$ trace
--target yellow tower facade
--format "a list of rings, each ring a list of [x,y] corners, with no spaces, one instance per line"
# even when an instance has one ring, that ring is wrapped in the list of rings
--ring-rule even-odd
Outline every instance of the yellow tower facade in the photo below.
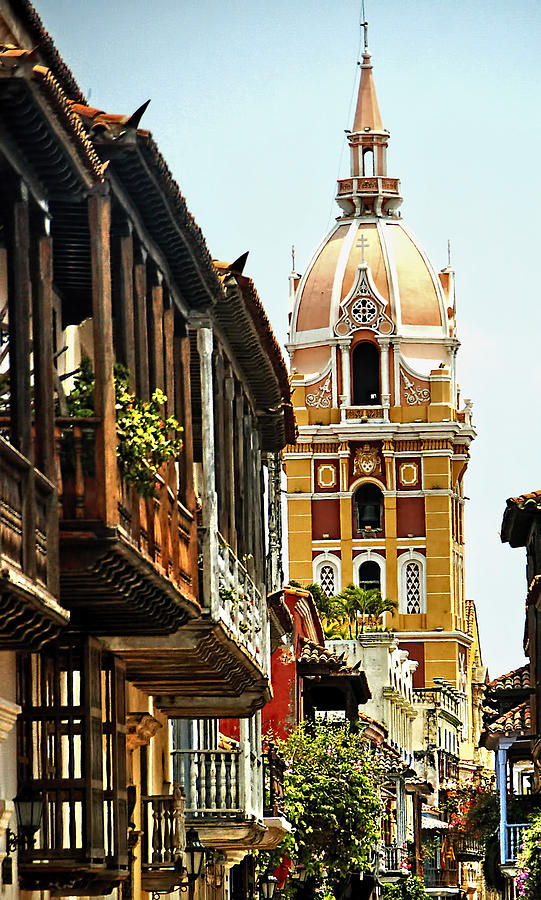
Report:
[[[351,156],[351,175],[339,181],[337,199],[342,213],[316,250],[304,274],[291,276],[290,351],[295,411],[299,428],[298,444],[289,447],[285,458],[288,496],[290,577],[304,585],[317,581],[328,595],[352,583],[381,589],[383,595],[396,601],[398,609],[386,623],[397,631],[401,645],[418,663],[415,686],[422,687],[441,677],[465,693],[474,637],[469,631],[464,588],[463,481],[473,432],[470,401],[461,402],[456,376],[457,337],[455,327],[454,273],[450,266],[437,274],[421,244],[402,219],[399,179],[387,176],[386,156],[389,134],[382,123],[374,85],[371,58],[365,45],[355,119],[348,137]]]

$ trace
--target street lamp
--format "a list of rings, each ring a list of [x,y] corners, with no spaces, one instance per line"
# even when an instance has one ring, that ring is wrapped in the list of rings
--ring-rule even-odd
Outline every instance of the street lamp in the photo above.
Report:
[[[261,900],[272,900],[274,895],[277,883],[277,879],[271,872],[267,872],[259,876],[259,888]]]
[[[184,873],[187,879],[187,883],[181,884],[180,889],[184,892],[188,890],[189,900],[193,900],[195,883],[201,874],[204,859],[207,849],[199,840],[198,832],[191,827],[186,834],[186,843],[183,855],[183,865],[180,866],[180,871]]]
[[[31,849],[36,841],[34,836],[40,827],[43,813],[44,798],[42,793],[29,785],[25,785],[13,800],[17,819],[18,835],[6,828],[6,848],[8,854],[18,849]]]

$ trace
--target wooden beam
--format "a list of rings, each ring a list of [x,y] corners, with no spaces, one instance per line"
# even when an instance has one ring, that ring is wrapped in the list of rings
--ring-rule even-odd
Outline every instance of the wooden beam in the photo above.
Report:
[[[54,396],[53,323],[53,276],[52,243],[49,231],[50,222],[47,216],[42,219],[42,232],[34,238],[31,256],[33,307],[32,325],[33,329],[35,436],[35,447],[36,465],[51,482],[56,483]],[[52,593],[58,595],[59,586],[58,531],[58,495],[49,497],[47,505],[47,586]]]
[[[118,473],[116,451],[117,440],[116,433],[115,394],[113,375],[114,354],[113,349],[110,257],[110,233],[111,211],[110,196],[94,193],[89,197],[88,204],[91,252],[95,388],[94,395],[96,416],[101,420],[95,431],[95,459],[98,512],[106,527],[113,527],[118,524]]]
[[[131,227],[127,227],[125,233],[120,234],[119,243],[118,272],[118,301],[119,341],[122,360],[130,372],[130,389],[134,390],[136,376],[135,347],[134,277],[133,238]]]
[[[146,253],[141,250],[141,258],[135,263],[134,271],[135,342],[136,364],[136,387],[139,397],[143,400],[149,400],[149,368],[148,345],[147,312],[147,286]]]

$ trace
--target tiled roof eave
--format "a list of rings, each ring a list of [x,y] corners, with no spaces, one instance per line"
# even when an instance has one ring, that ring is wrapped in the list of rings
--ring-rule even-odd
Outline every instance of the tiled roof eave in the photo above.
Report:
[[[87,192],[93,185],[103,181],[101,163],[78,118],[72,111],[69,103],[60,86],[49,71],[40,66],[18,70],[0,70],[0,97],[2,124],[21,157],[28,164],[48,196],[75,196]]]
[[[71,99],[84,102],[84,97],[72,73],[60,55],[51,37],[44,27],[41,19],[34,7],[28,0],[9,0],[16,16],[20,17],[23,25],[29,33],[33,46],[38,46],[40,56],[51,70],[64,91]]]
[[[184,199],[152,140],[138,135],[136,143],[124,143],[120,140],[97,141],[96,146],[102,160],[109,160],[114,172],[136,208],[148,232],[166,258],[172,275],[190,308],[199,310],[207,309],[215,304],[223,292],[213,266],[203,235],[188,210]],[[166,175],[161,169],[167,169]]]

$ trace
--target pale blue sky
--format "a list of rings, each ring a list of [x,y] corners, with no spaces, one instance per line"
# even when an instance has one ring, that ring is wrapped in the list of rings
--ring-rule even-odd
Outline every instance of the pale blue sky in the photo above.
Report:
[[[402,178],[403,216],[424,243],[437,269],[446,265],[447,239],[451,238],[458,293],[459,375],[463,397],[472,397],[478,437],[473,446],[465,493],[471,498],[467,519],[467,589],[478,605],[485,660],[493,676],[520,664],[525,590],[525,554],[501,544],[498,535],[506,497],[541,487],[540,363],[539,358],[541,229],[538,210],[541,193],[541,5],[537,0],[444,2],[440,0],[366,0],[375,77],[384,125],[391,131],[388,174]],[[286,339],[291,244],[295,243],[300,270],[338,212],[333,201],[337,176],[348,172],[343,130],[351,126],[351,99],[358,68],[360,1],[288,2],[192,0],[116,0],[36,0],[38,10],[91,104],[112,112],[129,113],[149,97],[153,100],[141,124],[152,130],[216,259],[233,259],[249,248],[248,267],[280,340]]]

